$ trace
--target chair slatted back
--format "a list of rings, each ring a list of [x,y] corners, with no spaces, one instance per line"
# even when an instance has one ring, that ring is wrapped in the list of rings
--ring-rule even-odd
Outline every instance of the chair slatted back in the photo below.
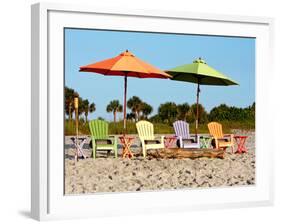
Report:
[[[104,139],[108,138],[108,122],[101,120],[92,120],[89,122],[89,126],[91,134],[91,135],[98,139]]]
[[[211,135],[212,135],[216,138],[223,138],[224,134],[223,136],[222,125],[220,123],[216,122],[212,122],[208,123],[208,128]]]
[[[149,140],[154,140],[154,129],[153,124],[147,121],[140,121],[136,123],[136,125],[139,137],[142,139]]]
[[[189,124],[187,122],[180,120],[173,122],[173,126],[175,131],[176,136],[182,136],[183,139],[189,139],[190,137],[189,128]]]

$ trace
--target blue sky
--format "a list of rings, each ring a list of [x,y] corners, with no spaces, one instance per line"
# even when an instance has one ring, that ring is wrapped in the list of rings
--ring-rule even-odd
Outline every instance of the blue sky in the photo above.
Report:
[[[199,57],[203,58],[208,65],[223,73],[240,84],[239,86],[201,86],[200,103],[209,111],[214,107],[223,103],[240,107],[245,107],[252,104],[255,100],[255,39],[251,38],[226,37],[214,36],[184,35],[151,33],[135,32],[104,31],[99,30],[65,29],[65,85],[78,91],[81,97],[95,103],[96,105],[96,111],[88,117],[92,119],[100,116],[108,120],[113,120],[112,114],[106,112],[106,106],[111,100],[117,99],[123,104],[124,82],[124,77],[105,76],[95,73],[79,72],[79,67],[88,64],[116,56],[127,49],[141,59],[163,70],[168,69],[184,64],[192,63],[193,60]],[[157,113],[158,106],[162,103],[172,101],[178,104],[188,102],[190,105],[196,102],[196,84],[176,81],[157,79],[150,79],[128,78],[128,92],[127,99],[134,95],[138,96],[144,101],[153,106],[153,114]],[[122,118],[121,112],[117,118]]]

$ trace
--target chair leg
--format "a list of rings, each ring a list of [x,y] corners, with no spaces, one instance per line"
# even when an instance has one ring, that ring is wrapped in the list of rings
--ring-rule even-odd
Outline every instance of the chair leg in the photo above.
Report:
[[[96,143],[94,138],[91,139],[92,147],[92,156],[94,160],[96,157]]]
[[[215,139],[215,148],[218,149],[220,148],[219,143],[217,139]]]
[[[115,136],[114,143],[114,148],[115,158],[119,157],[118,156],[118,152],[117,141],[117,136]]]
[[[143,148],[143,156],[145,159],[146,155],[146,150],[144,146]]]
[[[96,159],[96,148],[93,148],[93,159]]]

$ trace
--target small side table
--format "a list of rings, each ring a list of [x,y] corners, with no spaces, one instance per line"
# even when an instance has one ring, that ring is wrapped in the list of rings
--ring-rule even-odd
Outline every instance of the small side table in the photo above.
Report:
[[[75,162],[76,160],[77,162],[79,157],[83,157],[85,160],[87,157],[84,152],[83,147],[86,142],[87,137],[71,137],[71,139],[75,147]]]
[[[238,154],[245,153],[247,152],[247,148],[245,147],[245,143],[248,136],[241,136],[237,135],[235,136],[234,137],[235,141],[236,139],[237,147],[237,151],[234,153],[240,153]]]
[[[206,149],[210,148],[211,143],[212,139],[210,136],[200,136],[200,148],[206,148]]]
[[[177,137],[175,136],[165,136],[164,138],[164,142],[165,148],[171,148],[173,144],[174,144],[177,139]]]
[[[131,152],[130,148],[132,144],[134,139],[136,138],[132,137],[129,136],[124,135],[119,137],[121,143],[123,147],[122,157],[125,158],[131,158],[133,157],[133,153]]]

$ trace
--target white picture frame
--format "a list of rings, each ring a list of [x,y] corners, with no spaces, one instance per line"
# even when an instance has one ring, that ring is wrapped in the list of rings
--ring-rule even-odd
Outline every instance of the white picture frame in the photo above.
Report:
[[[178,212],[195,209],[207,209],[271,205],[273,201],[273,156],[274,144],[269,133],[271,120],[269,111],[264,108],[269,108],[272,103],[269,99],[271,81],[268,77],[274,75],[271,71],[271,64],[273,44],[273,19],[269,18],[178,12],[136,10],[116,9],[103,9],[90,6],[39,3],[32,6],[32,134],[31,199],[31,213],[33,218],[39,220],[126,215],[126,211],[121,208],[130,205],[132,214],[163,212]],[[248,187],[218,188],[152,192],[102,194],[67,196],[63,194],[63,126],[63,103],[63,27],[149,31],[230,36],[247,36],[256,38],[256,166],[256,186]]]

